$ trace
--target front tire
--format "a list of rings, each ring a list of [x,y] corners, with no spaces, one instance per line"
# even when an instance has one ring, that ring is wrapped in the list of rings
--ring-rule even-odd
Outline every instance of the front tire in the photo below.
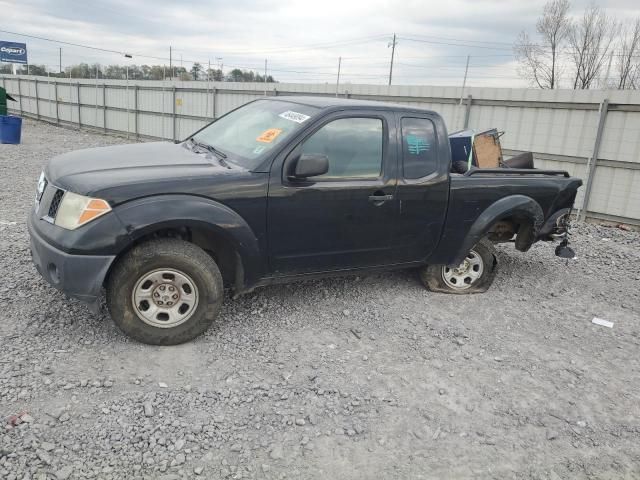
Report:
[[[166,238],[150,241],[137,246],[120,258],[107,282],[107,305],[112,318],[116,324],[125,334],[143,343],[155,345],[176,345],[193,339],[205,332],[218,315],[223,299],[223,283],[221,274],[214,260],[198,246],[182,240]]]
[[[454,268],[442,265],[431,265],[424,267],[420,270],[420,277],[425,287],[430,291],[455,294],[485,293],[493,282],[496,272],[497,261],[493,244],[486,240],[482,240],[472,248],[460,265]]]

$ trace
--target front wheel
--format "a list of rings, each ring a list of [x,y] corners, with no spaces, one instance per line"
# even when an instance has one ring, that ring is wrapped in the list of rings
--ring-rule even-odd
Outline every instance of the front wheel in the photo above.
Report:
[[[221,307],[223,296],[223,284],[221,274],[214,260],[198,246],[182,240],[165,238],[150,241],[137,246],[119,260],[109,278],[107,285],[107,303],[111,316],[118,327],[129,336],[143,343],[155,345],[174,345],[186,342],[202,334],[215,319]]]
[[[486,240],[482,240],[470,250],[461,264],[456,267],[452,267],[440,265],[432,265],[424,267],[420,270],[420,277],[425,287],[429,290],[436,292],[459,294],[480,293],[487,291],[493,282],[497,263],[494,245]]]

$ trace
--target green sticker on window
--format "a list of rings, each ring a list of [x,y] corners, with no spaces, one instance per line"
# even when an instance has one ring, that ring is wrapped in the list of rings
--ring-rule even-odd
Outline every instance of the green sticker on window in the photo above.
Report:
[[[429,150],[430,148],[430,143],[425,139],[421,137],[414,135],[407,135],[406,138],[408,148],[408,152],[413,155],[418,155]]]

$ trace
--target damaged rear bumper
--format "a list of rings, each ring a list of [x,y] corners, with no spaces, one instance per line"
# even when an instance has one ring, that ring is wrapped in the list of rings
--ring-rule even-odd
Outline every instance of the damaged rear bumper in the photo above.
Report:
[[[570,226],[570,217],[572,209],[570,208],[564,208],[556,212],[547,219],[539,231],[537,240],[547,241],[558,240],[564,240],[568,238]]]
[[[555,255],[562,258],[570,259],[575,258],[575,251],[569,245],[569,237],[571,208],[565,208],[556,212],[546,220],[538,235],[538,240],[549,241],[561,241],[555,249]]]

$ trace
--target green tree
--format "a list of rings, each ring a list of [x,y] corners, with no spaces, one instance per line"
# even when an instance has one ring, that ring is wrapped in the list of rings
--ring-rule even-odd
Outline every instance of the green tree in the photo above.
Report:
[[[33,65],[22,65],[17,69],[17,73],[22,75],[46,76],[47,74],[46,67],[43,65]],[[11,68],[9,64],[9,72],[6,73],[11,73]]]
[[[110,65],[105,68],[104,73],[105,78],[110,79],[124,79],[126,75],[126,70],[124,67],[117,65]]]
[[[67,77],[71,76],[73,78],[92,78],[91,70],[88,64],[84,63],[80,63],[80,64],[68,67],[65,68],[66,76]]]
[[[163,66],[155,65],[150,68],[148,79],[153,80],[163,80],[165,77],[165,72],[168,77],[168,70]]]
[[[208,69],[207,72],[208,78],[213,81],[224,81],[224,76],[222,70],[218,69]]]
[[[203,68],[202,68],[201,64],[197,63],[194,63],[191,69],[191,73],[193,80],[199,80],[199,75],[201,71],[202,73]]]

